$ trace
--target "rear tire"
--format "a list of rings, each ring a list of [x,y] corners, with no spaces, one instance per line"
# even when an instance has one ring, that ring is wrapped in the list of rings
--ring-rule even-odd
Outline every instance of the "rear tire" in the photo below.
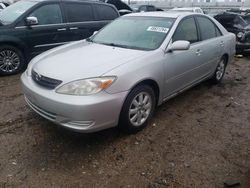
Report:
[[[156,100],[154,91],[150,86],[146,85],[139,85],[132,90],[127,97],[125,101],[120,115],[119,124],[119,128],[124,131],[130,133],[135,133],[141,130],[147,126],[148,122],[152,116],[154,112]]]
[[[3,45],[1,46],[0,47],[0,75],[10,75],[19,73],[25,66],[25,61],[23,53],[17,48],[13,46],[9,45]]]
[[[223,56],[217,66],[214,74],[212,78],[211,79],[211,80],[213,84],[217,84],[221,82],[224,76],[226,70],[227,62],[227,58],[224,56]]]

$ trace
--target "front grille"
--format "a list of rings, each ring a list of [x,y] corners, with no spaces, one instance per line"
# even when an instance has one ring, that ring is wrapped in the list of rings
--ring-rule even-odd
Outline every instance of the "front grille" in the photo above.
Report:
[[[37,84],[49,89],[53,89],[55,88],[63,82],[60,80],[55,79],[47,77],[44,76],[39,74],[33,70],[32,71],[32,78]]]
[[[245,42],[248,42],[249,44],[250,40],[250,31],[248,31],[245,36]]]

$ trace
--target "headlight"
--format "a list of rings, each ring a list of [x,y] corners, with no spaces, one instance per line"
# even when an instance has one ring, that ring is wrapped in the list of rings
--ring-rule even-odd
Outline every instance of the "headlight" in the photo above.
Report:
[[[239,32],[237,35],[238,38],[242,38],[244,35],[244,33],[243,32]]]
[[[66,84],[62,86],[55,91],[58,93],[72,95],[76,95],[80,96],[87,95],[95,94],[107,88],[115,81],[116,77],[112,76],[110,77],[102,77],[94,78],[79,80],[74,81]]]

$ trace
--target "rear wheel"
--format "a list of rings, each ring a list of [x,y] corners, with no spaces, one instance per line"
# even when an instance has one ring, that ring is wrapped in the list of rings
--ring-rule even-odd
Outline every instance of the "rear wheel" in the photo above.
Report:
[[[146,85],[140,85],[135,88],[130,92],[125,101],[121,112],[119,124],[119,127],[124,131],[132,133],[142,130],[143,128],[147,126],[148,122],[152,116],[155,108],[155,104],[156,100],[155,98],[155,94],[153,90],[150,86]]]
[[[2,45],[4,46],[0,46],[0,75],[8,75],[15,74],[21,71],[24,67],[24,56],[22,52],[18,49],[15,47],[8,45]]]
[[[216,70],[211,80],[212,82],[216,84],[220,83],[224,76],[227,64],[227,60],[226,57],[223,56],[216,68]]]

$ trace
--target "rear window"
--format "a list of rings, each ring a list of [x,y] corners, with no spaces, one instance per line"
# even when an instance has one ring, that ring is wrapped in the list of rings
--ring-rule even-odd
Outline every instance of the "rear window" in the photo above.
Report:
[[[99,16],[99,20],[112,20],[118,17],[118,13],[115,10],[115,9],[109,6],[103,5],[96,5],[96,8],[98,12]]]
[[[67,16],[68,22],[76,22],[93,21],[94,19],[94,17],[92,8],[91,4],[85,3],[66,3],[65,6],[65,8]]]
[[[216,29],[217,29],[215,25],[212,21],[205,17],[197,17],[197,19],[201,33],[201,38],[202,40],[206,40],[208,39],[217,37]]]

